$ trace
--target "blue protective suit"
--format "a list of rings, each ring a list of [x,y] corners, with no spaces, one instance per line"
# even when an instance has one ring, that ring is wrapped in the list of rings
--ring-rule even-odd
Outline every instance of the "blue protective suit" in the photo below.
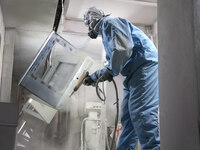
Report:
[[[118,18],[104,17],[99,24],[99,29],[102,39],[106,53],[106,57],[108,64],[102,69],[97,71],[90,76],[95,81],[102,75],[107,68],[109,68],[109,73],[116,77],[120,73],[125,77],[124,82],[124,98],[121,106],[122,112],[121,117],[122,129],[122,133],[116,150],[134,150],[138,140],[139,139],[141,146],[143,150],[159,150],[160,148],[159,128],[158,121],[158,107],[159,103],[158,88],[158,53],[156,48],[150,39],[139,29],[133,25],[126,19]]]

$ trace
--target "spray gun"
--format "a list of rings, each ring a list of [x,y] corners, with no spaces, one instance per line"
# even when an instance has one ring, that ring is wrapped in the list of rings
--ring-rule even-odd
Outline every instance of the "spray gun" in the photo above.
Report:
[[[83,82],[83,79],[90,74],[89,73],[89,72],[85,70],[80,77],[77,84],[76,85],[73,90],[73,91],[70,96],[71,97],[74,93],[75,92],[79,89]]]

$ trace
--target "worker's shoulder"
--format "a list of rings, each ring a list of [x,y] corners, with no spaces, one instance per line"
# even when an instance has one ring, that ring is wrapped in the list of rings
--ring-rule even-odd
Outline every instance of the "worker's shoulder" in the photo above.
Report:
[[[124,20],[125,20],[125,19],[118,17],[112,17],[108,16],[104,18],[103,21],[105,23],[109,23],[107,24],[118,22]]]
[[[109,17],[105,17],[103,20],[103,24],[106,25],[110,25],[108,24],[113,25],[124,24],[128,24],[129,22],[129,21],[123,18],[117,17],[113,17],[107,16]]]

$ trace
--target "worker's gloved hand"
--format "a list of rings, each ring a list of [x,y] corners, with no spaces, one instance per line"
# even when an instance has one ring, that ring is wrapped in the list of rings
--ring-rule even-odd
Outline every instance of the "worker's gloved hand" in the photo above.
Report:
[[[83,84],[87,86],[92,86],[90,85],[94,86],[95,85],[95,81],[93,81],[90,75],[87,75],[83,80]]]
[[[101,77],[101,81],[103,81],[104,82],[105,81],[109,81],[110,83],[113,79],[113,76],[109,73],[108,68],[103,74]]]

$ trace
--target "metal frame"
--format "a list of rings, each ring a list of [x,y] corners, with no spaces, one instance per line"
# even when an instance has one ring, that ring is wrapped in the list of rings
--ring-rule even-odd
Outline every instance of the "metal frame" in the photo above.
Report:
[[[87,57],[79,52],[68,42],[56,33],[52,31],[44,43],[35,57],[33,61],[21,79],[19,83],[22,86],[38,97],[54,107],[59,108],[62,104],[67,99],[70,94],[68,93],[72,92],[73,87],[78,81],[78,79],[84,70],[86,70],[90,68],[93,62],[93,60],[92,59]],[[43,77],[40,77],[36,76],[37,70],[38,71],[42,64],[47,58],[49,54],[50,54],[56,43],[60,44],[61,46],[65,48],[67,52],[71,55],[71,58],[69,57],[62,58],[62,56],[59,58],[52,60],[52,67],[46,68],[45,73],[44,72]],[[56,89],[53,85],[49,83],[51,81],[48,81],[54,77],[58,80],[58,82],[62,83],[62,79],[66,79],[65,76],[57,78],[56,77],[56,72],[59,66],[59,63],[68,64],[66,65],[70,66],[70,64],[72,69],[69,71],[63,69],[67,69],[67,67],[62,67],[62,69],[60,72],[62,75],[62,71],[68,74],[68,80],[65,84],[62,90],[58,90],[58,88]],[[76,60],[75,62],[72,60]]]
[[[24,105],[22,110],[27,113],[45,122],[49,124],[57,112],[57,110],[45,104],[40,102],[42,100],[37,100],[38,98],[33,95],[29,98],[29,99],[25,105]]]

